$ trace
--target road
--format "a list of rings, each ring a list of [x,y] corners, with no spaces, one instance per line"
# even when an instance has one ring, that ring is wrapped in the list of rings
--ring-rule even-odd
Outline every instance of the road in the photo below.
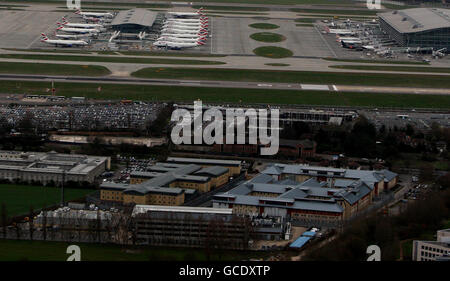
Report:
[[[216,81],[161,79],[151,79],[131,78],[117,77],[113,76],[103,77],[69,76],[45,75],[9,74],[0,74],[0,80],[34,81],[41,82],[46,81],[80,83],[95,83],[139,85],[179,86],[192,87],[238,88],[261,89],[268,90],[272,89],[283,90],[296,90],[319,91],[351,92],[374,93],[409,94],[421,94],[444,95],[450,95],[450,89],[423,88],[403,87],[362,86],[349,86],[339,85],[317,84],[281,83],[259,82]]]

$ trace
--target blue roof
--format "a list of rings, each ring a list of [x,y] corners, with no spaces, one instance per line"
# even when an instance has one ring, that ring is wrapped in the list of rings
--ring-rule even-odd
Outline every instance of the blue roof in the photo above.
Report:
[[[295,248],[300,248],[304,246],[312,237],[301,236],[297,239],[292,243],[291,243],[290,247]]]
[[[307,231],[303,233],[302,236],[309,237],[314,237],[316,234],[316,232],[311,231]]]

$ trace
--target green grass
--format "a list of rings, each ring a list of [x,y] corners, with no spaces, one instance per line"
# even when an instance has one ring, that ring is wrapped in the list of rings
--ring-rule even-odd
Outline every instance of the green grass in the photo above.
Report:
[[[369,16],[374,16],[380,11],[376,10],[371,10],[367,9],[361,10],[356,10],[336,9],[311,9],[297,8],[293,8],[289,10],[293,11],[291,12],[302,13],[314,13],[318,14],[337,15],[357,15],[366,16],[371,15]]]
[[[250,38],[257,41],[272,43],[275,42],[280,42],[286,40],[286,37],[282,36],[284,35],[268,32],[261,32],[259,33],[255,33],[250,35]]]
[[[450,73],[450,68],[438,67],[426,67],[404,66],[388,66],[368,65],[333,65],[328,67],[332,68],[343,69],[362,70],[385,71],[408,72],[420,72],[441,73]],[[449,79],[450,81],[450,78],[446,78]]]
[[[83,56],[71,55],[72,56],[52,55],[29,54],[1,54],[0,58],[20,59],[37,60],[69,61],[92,62],[100,62],[123,63],[152,64],[178,64],[201,65],[210,65],[225,64],[224,62],[214,61],[195,60],[177,59],[153,58],[144,58],[122,57]]]
[[[4,62],[0,62],[0,73],[29,74],[63,75],[90,76],[103,76],[111,74],[111,73],[106,67],[94,65],[80,65],[58,64],[36,63],[26,63]]]
[[[264,65],[275,66],[290,66],[290,64],[280,63],[267,63]]]
[[[264,47],[259,47],[253,50],[254,53],[259,56],[276,59],[281,58],[292,57],[293,53],[291,50],[280,47],[272,46],[262,46]]]
[[[313,23],[317,21],[319,19],[317,18],[299,18],[294,20],[296,21],[294,22],[307,23]]]
[[[376,59],[372,60],[366,59],[347,59],[329,58],[323,58],[323,59],[328,61],[347,62],[363,63],[367,63],[394,64],[404,64],[423,65],[428,65],[430,64],[426,62],[410,61],[406,61],[386,60],[380,60]]]
[[[274,24],[266,23],[255,23],[248,25],[253,28],[260,29],[275,29],[279,28],[279,26]]]
[[[51,206],[59,203],[61,198],[61,192],[60,188],[52,187],[6,184],[0,184],[0,203],[6,203],[7,212],[9,217],[19,215],[23,215],[28,213],[32,205],[35,211],[44,207]],[[95,191],[88,189],[73,189],[65,188],[65,200],[73,200],[81,198],[90,193]]]
[[[58,83],[54,84],[59,95],[70,96],[82,96],[89,98],[119,100],[124,98],[132,100],[190,102],[200,99],[206,102],[237,103],[283,104],[351,106],[386,107],[417,108],[450,108],[450,96],[444,95],[395,94],[353,93],[326,91],[309,91],[257,89],[197,87],[137,85],[97,83]],[[3,81],[0,85],[0,93],[6,93],[10,94],[17,93],[37,94],[42,93],[50,86],[50,82],[37,82]],[[97,90],[100,85],[102,89],[101,93]]]
[[[52,49],[27,49],[9,48],[3,48],[4,50],[15,51],[34,52],[53,53],[72,53],[89,54],[93,54],[89,51],[79,50],[70,50],[56,49],[58,48]]]
[[[81,251],[81,261],[207,261],[207,256],[205,250],[200,249],[173,247],[159,247],[141,246],[131,247],[109,244],[77,243]],[[74,243],[39,241],[11,240],[2,240],[0,242],[0,261],[65,261],[69,256],[66,252],[67,247]],[[229,251],[215,252],[210,255],[210,260],[237,261],[253,257],[257,258],[265,255],[256,252],[242,251]]]
[[[225,81],[260,82],[297,83],[324,84],[349,85],[374,86],[411,87],[450,88],[450,80],[447,76],[437,75],[427,75],[425,80],[421,74],[395,74],[397,75],[378,73],[361,73],[339,72],[328,72],[269,70],[261,70],[249,69],[243,70],[239,69],[197,68],[184,68],[180,69],[174,68],[153,68],[145,68],[131,74],[141,78],[159,78],[182,79],[220,80]]]

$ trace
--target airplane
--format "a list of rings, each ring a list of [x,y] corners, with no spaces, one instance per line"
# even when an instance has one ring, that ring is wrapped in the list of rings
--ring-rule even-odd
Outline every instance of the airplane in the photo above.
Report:
[[[83,16],[94,17],[101,18],[99,17],[112,18],[113,16],[113,14],[106,12],[83,12],[80,10],[78,10],[74,13]]]
[[[72,46],[84,46],[89,44],[86,41],[82,40],[63,40],[59,39],[55,40],[54,39],[50,39],[43,33],[42,32],[42,37],[41,42],[48,43],[46,44],[51,44],[67,46],[71,47]]]
[[[185,23],[194,23],[207,22],[209,21],[207,17],[202,17],[198,19],[178,19],[170,18],[165,20],[164,23],[174,22]]]
[[[207,34],[207,30],[203,29],[190,30],[186,29],[170,28],[164,28],[166,29],[162,29],[162,33],[170,33],[187,34]]]
[[[81,33],[98,34],[100,31],[98,29],[82,28],[73,28],[61,26],[56,29],[57,30],[58,30],[71,33]]]
[[[328,33],[336,34],[341,35],[351,35],[356,34],[353,31],[345,29],[329,29]]]
[[[57,34],[55,31],[54,35],[59,38],[68,39],[72,39],[85,38],[89,36],[85,34],[73,35],[75,34]]]
[[[201,36],[206,36],[207,34],[202,35],[194,34],[183,34],[170,32],[166,32],[159,35],[162,37],[169,37],[186,38],[190,38],[197,39]]]
[[[182,22],[176,22],[172,21],[170,22],[166,22],[162,25],[164,26],[169,25],[180,25],[188,27],[194,26],[203,26],[208,25],[208,22],[195,22],[197,23],[189,22],[188,23]]]
[[[170,28],[174,29],[189,30],[198,30],[202,29],[205,30],[209,27],[207,26],[193,26],[175,25],[165,25],[161,28],[163,29],[167,29]]]
[[[87,22],[100,22],[100,18],[94,17],[83,16],[83,19]]]
[[[176,17],[180,17],[195,16],[203,15],[202,10],[203,12],[203,8],[202,7],[198,9],[197,12],[193,13],[187,12],[168,12],[168,14],[169,14]]]
[[[205,37],[195,38],[182,38],[170,36],[162,36],[158,38],[157,41],[164,41],[182,43],[194,43],[200,41],[205,42],[206,40],[206,38]]]
[[[194,43],[179,43],[164,41],[157,41],[152,45],[159,47],[166,47],[174,49],[178,49],[190,47],[195,47],[201,45],[205,44],[204,43],[200,41],[198,41]]]
[[[365,45],[361,47],[364,49],[371,50],[375,50],[375,46],[369,45]]]
[[[59,23],[59,22],[56,24],[63,25],[69,27],[86,28],[101,28],[104,26],[100,24],[81,23],[73,23],[67,22],[67,21],[63,16],[63,23]]]

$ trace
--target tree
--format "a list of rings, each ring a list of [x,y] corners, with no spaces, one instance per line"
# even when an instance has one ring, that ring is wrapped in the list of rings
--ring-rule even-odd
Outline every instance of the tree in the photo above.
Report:
[[[169,125],[170,123],[171,115],[174,109],[173,107],[173,103],[168,103],[165,107],[161,109],[157,116],[155,120],[151,121],[147,126],[147,132],[152,136],[160,137],[165,136],[168,132]]]
[[[34,226],[34,211],[32,206],[30,206],[29,217],[28,223],[29,229],[30,240],[33,240]]]
[[[433,179],[434,169],[434,168],[433,164],[426,164],[422,166],[420,170],[420,175],[419,175],[421,180],[424,181],[428,181]]]

